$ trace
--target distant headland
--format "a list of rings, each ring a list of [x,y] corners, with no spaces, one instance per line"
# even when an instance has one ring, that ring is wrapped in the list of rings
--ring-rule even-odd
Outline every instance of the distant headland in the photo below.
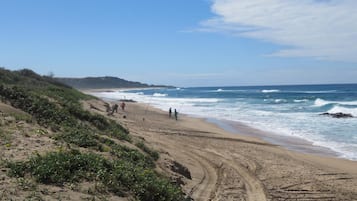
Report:
[[[77,89],[105,89],[124,88],[139,88],[166,87],[171,87],[173,86],[159,85],[152,85],[139,82],[130,81],[116,77],[109,76],[105,76],[103,77],[96,77],[74,78],[59,78],[61,77],[54,78],[58,81],[65,84]]]

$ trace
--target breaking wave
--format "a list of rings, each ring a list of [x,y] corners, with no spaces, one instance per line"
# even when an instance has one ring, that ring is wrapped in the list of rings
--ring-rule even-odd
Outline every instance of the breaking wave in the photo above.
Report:
[[[341,113],[350,114],[354,116],[355,117],[357,117],[357,108],[348,108],[339,106],[335,106],[326,112],[331,113]]]
[[[280,90],[274,89],[270,90],[263,90],[260,92],[265,93],[275,93],[280,92]]]
[[[318,98],[317,98],[314,103],[314,106],[319,107],[320,107],[330,104],[346,105],[351,106],[357,106],[357,101],[329,101]]]
[[[168,96],[168,94],[154,93],[153,96],[156,97],[164,97]]]

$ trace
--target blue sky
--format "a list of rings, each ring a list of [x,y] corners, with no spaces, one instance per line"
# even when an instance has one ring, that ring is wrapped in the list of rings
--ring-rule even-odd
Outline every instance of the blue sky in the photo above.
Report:
[[[357,2],[352,0],[170,0],[57,0],[0,0],[0,65],[9,69],[30,68],[41,74],[47,74],[51,72],[60,77],[111,76],[154,84],[167,84],[179,86],[269,85],[284,84],[345,83],[357,83]]]

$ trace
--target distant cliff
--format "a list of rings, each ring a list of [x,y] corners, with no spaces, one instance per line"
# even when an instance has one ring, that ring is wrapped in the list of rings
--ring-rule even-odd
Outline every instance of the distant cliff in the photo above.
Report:
[[[78,89],[103,89],[118,88],[122,88],[153,87],[165,87],[167,86],[154,85],[150,85],[138,82],[128,81],[120,78],[114,77],[106,76],[104,77],[97,77],[75,78],[54,78],[58,81],[65,84]]]

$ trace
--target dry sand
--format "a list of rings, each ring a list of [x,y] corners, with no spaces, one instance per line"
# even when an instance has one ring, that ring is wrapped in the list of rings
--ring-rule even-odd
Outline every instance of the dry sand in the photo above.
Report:
[[[282,147],[267,143],[259,139],[243,135],[234,135],[213,124],[201,119],[180,115],[178,121],[168,117],[167,113],[144,104],[136,103],[127,103],[126,110],[114,114],[113,118],[125,125],[130,131],[132,135],[142,138],[152,147],[160,152],[158,171],[163,172],[183,183],[183,190],[195,200],[201,201],[214,200],[220,201],[227,200],[247,200],[251,201],[282,200],[357,200],[357,162],[342,159],[305,154],[290,151]],[[174,171],[172,167],[173,160],[188,168],[191,178],[187,174],[183,176],[181,171]],[[100,100],[92,103],[100,108],[104,109]]]

